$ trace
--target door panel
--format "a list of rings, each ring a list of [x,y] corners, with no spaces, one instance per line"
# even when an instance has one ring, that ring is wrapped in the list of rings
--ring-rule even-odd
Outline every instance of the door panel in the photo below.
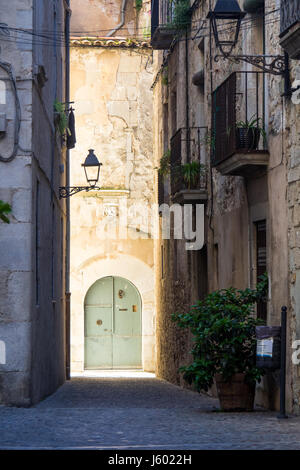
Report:
[[[95,306],[86,306],[86,312],[85,335],[88,336],[106,336],[112,334],[112,304],[110,308],[106,307],[107,308]]]
[[[89,369],[114,368],[137,368],[141,367],[142,338],[141,333],[141,301],[140,296],[137,290],[130,282],[125,279],[116,277],[106,277],[96,282],[90,289],[87,294],[85,301],[85,368]]]
[[[90,337],[85,337],[85,368],[87,369],[112,368],[112,335],[108,336]]]
[[[133,337],[119,336],[113,335],[113,368],[141,368],[141,348],[142,344],[141,340],[141,336]]]
[[[141,315],[141,304],[138,292],[132,284],[125,280],[120,278],[115,278],[114,281],[114,333],[121,336],[134,336],[141,335],[141,323],[140,319]]]

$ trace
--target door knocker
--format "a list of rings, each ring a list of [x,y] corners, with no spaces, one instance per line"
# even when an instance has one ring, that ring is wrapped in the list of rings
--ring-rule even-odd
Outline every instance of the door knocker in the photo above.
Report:
[[[122,290],[120,289],[118,293],[119,298],[122,299],[125,295],[125,294],[124,290]]]

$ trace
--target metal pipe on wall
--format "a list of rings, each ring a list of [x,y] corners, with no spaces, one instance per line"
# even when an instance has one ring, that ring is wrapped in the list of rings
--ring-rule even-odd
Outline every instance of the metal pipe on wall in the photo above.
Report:
[[[65,321],[66,355],[66,379],[70,380],[70,299],[71,295],[70,290],[70,199],[66,197],[66,243],[65,266]],[[71,15],[70,4],[70,0],[66,0],[65,32],[65,59],[66,63],[65,70],[66,75],[65,80],[65,87],[66,103],[70,102],[70,19]],[[67,148],[66,155],[66,186],[70,187],[70,150]]]
[[[121,18],[120,22],[117,26],[117,27],[110,31],[107,35],[107,37],[111,37],[114,34],[124,25],[125,21],[125,16],[126,6],[127,0],[123,0],[122,2],[121,11]]]

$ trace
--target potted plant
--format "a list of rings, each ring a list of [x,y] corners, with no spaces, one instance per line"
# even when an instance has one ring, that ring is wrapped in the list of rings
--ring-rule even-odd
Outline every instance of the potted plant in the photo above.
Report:
[[[258,148],[261,135],[265,140],[266,136],[266,133],[263,127],[259,125],[261,118],[252,116],[249,121],[238,121],[236,124],[236,140],[237,140],[236,144],[239,149],[255,150]]]
[[[189,384],[193,384],[198,391],[208,391],[215,381],[222,410],[253,410],[256,381],[260,381],[264,371],[256,366],[256,326],[263,323],[254,317],[254,309],[255,303],[266,295],[267,281],[265,277],[255,289],[238,290],[234,288],[218,290],[210,294],[203,300],[194,305],[190,313],[177,313],[172,315],[172,319],[182,328],[189,328],[193,335],[194,343],[192,351],[193,363],[180,369],[184,378]]]
[[[61,136],[64,137],[66,133],[67,132],[68,132],[70,136],[70,131],[68,127],[68,120],[63,103],[60,102],[56,100],[54,102],[54,114],[55,118],[54,119],[55,125]]]
[[[187,189],[191,190],[192,189],[196,189],[199,187],[200,177],[206,173],[206,166],[197,161],[193,161],[188,163],[181,165],[179,172],[181,175],[184,184],[186,188]]]

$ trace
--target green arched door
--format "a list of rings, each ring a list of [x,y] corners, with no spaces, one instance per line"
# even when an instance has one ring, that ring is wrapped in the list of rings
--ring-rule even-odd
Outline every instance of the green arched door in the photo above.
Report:
[[[85,310],[85,369],[92,369],[135,368],[141,368],[142,363],[141,356],[142,345],[141,324],[141,299],[138,291],[132,283],[123,278],[110,276],[100,279],[93,284],[87,293],[84,306]]]

